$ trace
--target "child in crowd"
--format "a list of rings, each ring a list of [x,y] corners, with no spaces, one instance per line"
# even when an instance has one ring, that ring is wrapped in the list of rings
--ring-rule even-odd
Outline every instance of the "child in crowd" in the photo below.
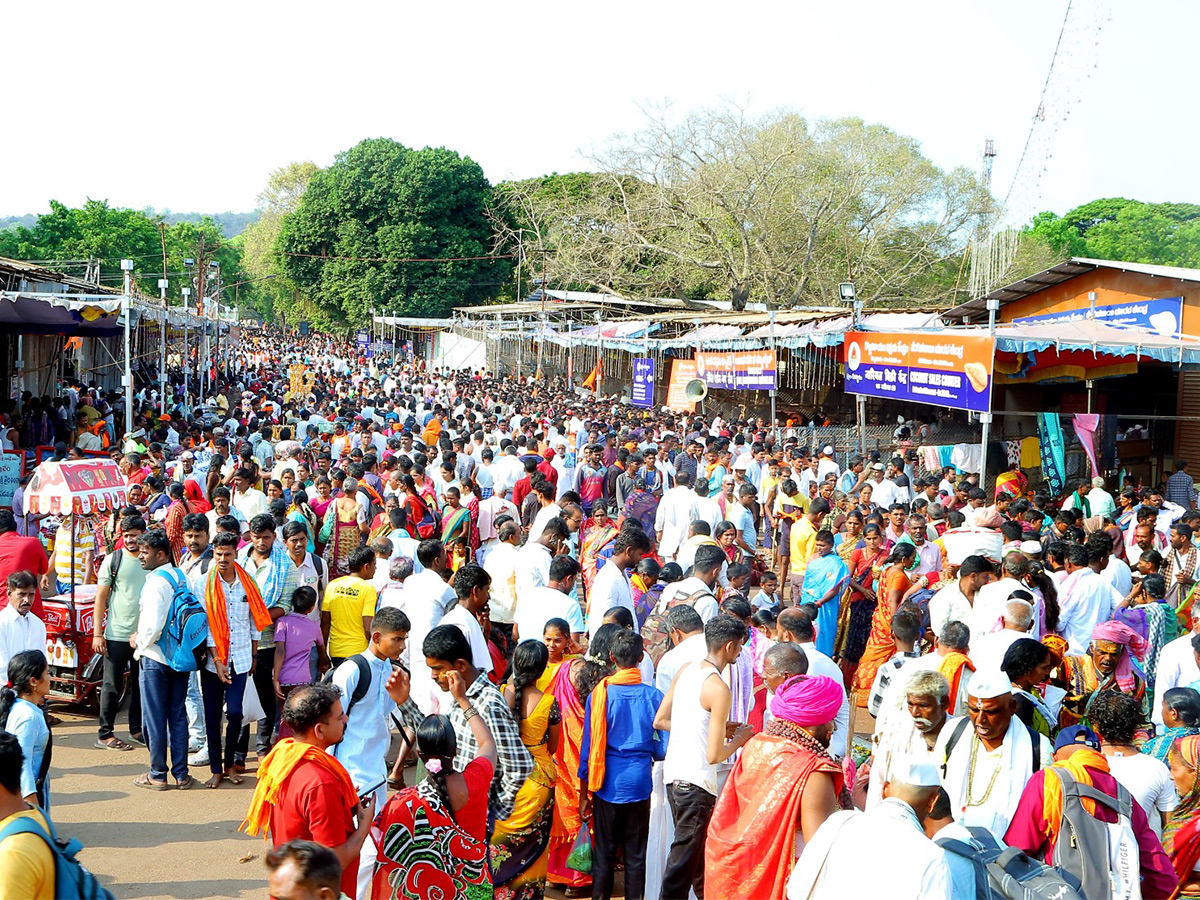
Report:
[[[579,769],[581,814],[593,824],[593,898],[608,898],[613,894],[615,863],[618,845],[624,849],[626,897],[644,897],[653,762],[664,759],[666,742],[663,733],[655,730],[653,721],[664,694],[655,688],[642,683],[640,665],[645,651],[641,636],[625,628],[613,636],[610,657],[618,671],[600,681],[586,701],[581,747],[591,749],[581,756]]]
[[[773,572],[766,572],[761,576],[760,588],[751,601],[752,607],[756,610],[768,608],[778,608],[780,601],[778,590],[778,576]]]
[[[276,622],[273,680],[275,693],[281,705],[294,689],[304,684],[315,682],[331,665],[325,650],[320,624],[309,616],[317,601],[316,590],[310,586],[300,586],[294,591],[292,597],[292,610]],[[281,738],[292,736],[291,730],[284,721],[279,726]]]
[[[727,575],[729,585],[722,593],[722,601],[729,598],[747,600],[751,571],[749,567],[741,563],[728,566]]]

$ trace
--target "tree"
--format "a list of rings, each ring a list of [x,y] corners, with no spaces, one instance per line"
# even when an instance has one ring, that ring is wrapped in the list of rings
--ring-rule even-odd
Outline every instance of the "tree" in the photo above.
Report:
[[[728,298],[740,310],[750,299],[784,306],[828,302],[837,296],[837,283],[853,277],[864,300],[904,294],[942,260],[963,248],[972,223],[991,203],[973,173],[961,169],[945,174],[921,155],[917,142],[882,127],[851,119],[812,123],[787,111],[754,120],[731,108],[694,114],[673,125],[664,114],[650,119],[644,131],[618,140],[595,161],[598,171],[568,184],[526,183],[510,186],[501,195],[510,220],[530,228],[540,241],[551,243],[549,280],[580,283],[619,292]],[[511,250],[514,235],[501,229],[499,246]]]
[[[488,259],[493,235],[485,213],[493,192],[479,165],[445,148],[410,149],[390,139],[371,139],[339,155],[333,165],[314,174],[297,208],[284,216],[276,244],[281,269],[321,312],[316,324],[328,327],[365,324],[373,308],[393,314],[428,317],[445,316],[453,306],[476,304],[496,294],[512,272],[509,259]]]
[[[1123,261],[1194,267],[1200,265],[1200,206],[1181,203],[1152,204],[1123,198],[1105,198],[1089,202],[1059,217],[1050,212],[1043,212],[1034,218],[1029,231],[1062,255]]]
[[[257,198],[260,214],[258,219],[247,226],[241,236],[244,265],[250,277],[259,280],[255,282],[259,310],[267,321],[280,317],[289,321],[299,321],[305,318],[304,311],[312,309],[307,305],[301,305],[303,299],[297,285],[286,275],[275,247],[285,216],[297,209],[311,179],[319,170],[314,162],[294,162],[273,172],[269,177],[267,185]]]

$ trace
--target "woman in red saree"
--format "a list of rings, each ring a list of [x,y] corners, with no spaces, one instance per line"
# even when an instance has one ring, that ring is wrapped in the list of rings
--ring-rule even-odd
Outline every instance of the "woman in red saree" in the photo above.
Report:
[[[1180,799],[1179,804],[1170,814],[1163,833],[1164,848],[1168,853],[1180,882],[1178,898],[1200,898],[1200,839],[1200,735],[1191,735],[1179,739],[1171,749],[1168,758],[1172,779]]]
[[[328,565],[331,579],[349,574],[348,560],[351,552],[362,544],[362,534],[358,522],[358,505],[355,497],[342,494],[328,506],[319,538],[325,542],[324,558]],[[347,479],[346,484],[353,485],[353,479]]]
[[[918,575],[915,569],[909,570],[918,560],[915,546],[906,542],[896,544],[883,564],[884,568],[877,591],[878,601],[872,617],[870,633],[852,684],[852,690],[860,707],[866,708],[869,693],[878,669],[895,654],[895,645],[891,631],[891,619],[899,605],[911,595],[928,586],[927,576]]]
[[[479,754],[457,773],[451,764],[457,753],[457,741],[452,724],[447,716],[428,716],[417,729],[417,751],[429,774],[417,786],[398,790],[377,817],[370,832],[378,851],[371,886],[371,900],[481,900],[492,897],[492,881],[486,832],[488,797],[498,755],[494,739],[482,716],[472,715],[467,721],[479,746]],[[472,709],[462,677],[452,671],[448,676],[451,694],[462,709]]]
[[[607,662],[612,636],[620,630],[620,626],[603,625],[593,637],[586,657],[563,660],[551,686],[551,692],[558,702],[561,715],[561,736],[554,758],[556,773],[555,801],[549,848],[548,883],[569,889],[572,896],[581,896],[592,884],[591,876],[567,867],[566,860],[583,824],[579,806],[579,768],[582,752],[587,752],[581,747],[586,701],[594,687],[613,670]]]
[[[866,526],[863,532],[864,547],[851,550],[848,563],[850,578],[845,607],[847,608],[844,629],[839,631],[835,654],[839,659],[846,683],[852,684],[858,664],[864,652],[871,629],[872,618],[877,606],[876,583],[882,573],[882,564],[887,555],[881,531],[877,525],[872,524]]]
[[[619,531],[609,517],[607,511],[602,504],[597,503],[593,510],[591,527],[585,530],[580,547],[580,560],[586,596],[595,579],[602,554],[607,550],[609,557]]]
[[[404,490],[402,506],[406,512],[406,527],[410,536],[415,540],[422,540],[434,536],[437,529],[435,520],[425,499],[421,496],[411,475],[402,476],[401,482]]]

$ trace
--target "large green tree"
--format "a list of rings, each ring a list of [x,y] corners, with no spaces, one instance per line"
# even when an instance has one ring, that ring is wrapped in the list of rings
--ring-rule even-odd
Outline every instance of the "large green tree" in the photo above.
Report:
[[[260,214],[257,220],[246,227],[242,235],[243,265],[255,282],[260,309],[268,320],[280,318],[293,322],[309,318],[314,314],[313,306],[284,270],[276,245],[285,216],[298,208],[310,181],[319,170],[314,162],[294,162],[271,173],[266,188],[257,197]]]
[[[276,243],[281,271],[313,302],[316,324],[327,328],[367,323],[373,308],[383,313],[428,317],[446,315],[455,306],[476,304],[496,295],[512,272],[509,260],[473,259],[490,255],[493,235],[486,213],[493,192],[479,165],[445,148],[410,149],[390,139],[368,139],[339,155],[332,166],[313,175],[296,210],[284,216]]]
[[[1080,206],[1060,217],[1050,212],[1042,212],[1032,222],[1030,232],[1063,255],[1133,262],[1195,267],[1200,266],[1200,206],[1186,203],[1149,203],[1121,198],[1103,198]]]

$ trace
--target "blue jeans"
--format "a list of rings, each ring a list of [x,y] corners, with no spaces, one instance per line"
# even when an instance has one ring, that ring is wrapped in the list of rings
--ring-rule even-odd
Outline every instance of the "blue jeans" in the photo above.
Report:
[[[188,778],[187,752],[188,738],[185,703],[190,673],[177,671],[151,658],[142,658],[141,663],[143,729],[150,755],[150,775],[153,780],[165,782],[167,774],[167,753],[169,745],[172,763],[171,772],[179,782]]]
[[[206,742],[206,733],[203,702],[200,676],[200,672],[191,672],[189,679],[189,685],[185,705],[187,715],[189,739],[189,746],[204,746]]]

